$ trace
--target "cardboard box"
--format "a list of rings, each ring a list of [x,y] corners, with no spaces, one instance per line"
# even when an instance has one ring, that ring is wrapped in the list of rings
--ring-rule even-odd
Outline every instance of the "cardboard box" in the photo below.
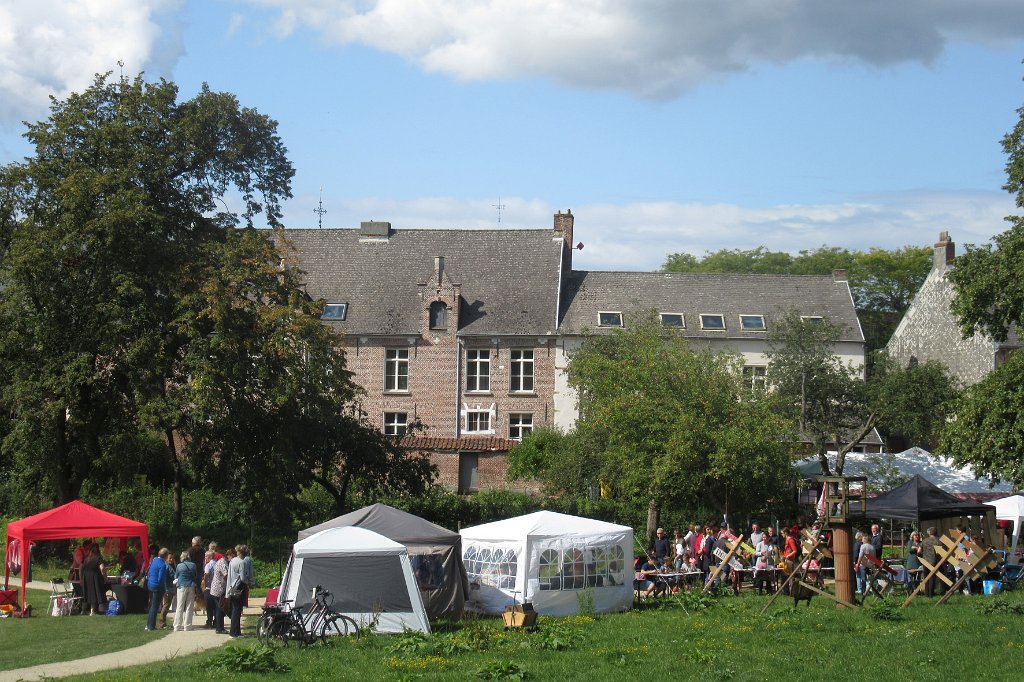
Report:
[[[503,615],[505,626],[511,628],[529,628],[535,626],[538,614],[533,609],[532,603],[526,603],[524,604],[508,605]]]

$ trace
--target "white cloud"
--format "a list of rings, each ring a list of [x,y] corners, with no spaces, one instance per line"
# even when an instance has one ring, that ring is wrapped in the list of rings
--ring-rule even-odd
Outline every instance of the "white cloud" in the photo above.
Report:
[[[585,247],[573,257],[576,268],[607,270],[658,270],[670,253],[685,252],[700,256],[709,250],[765,248],[793,253],[826,245],[858,249],[932,245],[942,230],[948,230],[958,245],[984,243],[1006,228],[1003,217],[1016,211],[1010,195],[997,192],[941,192],[917,191],[862,197],[856,202],[819,205],[787,205],[747,208],[726,204],[668,203],[594,204],[561,208],[537,199],[503,198],[502,228],[544,228],[552,226],[555,211],[571,208],[575,216],[574,239]],[[423,198],[406,201],[371,198],[347,199],[325,196],[325,227],[356,227],[363,219],[390,221],[394,228],[499,228],[494,199],[464,201],[451,198]],[[308,227],[316,223],[312,211],[318,195],[297,196],[286,208],[285,224],[290,227]]]
[[[95,74],[118,69],[118,61],[123,61],[125,73],[135,74],[151,65],[164,67],[175,59],[181,47],[179,42],[157,23],[157,15],[180,6],[179,0],[0,0],[0,125],[10,125],[24,119],[35,119],[45,114],[49,95],[60,97],[88,86]]]
[[[431,72],[442,72],[461,79],[541,77],[576,86],[620,89],[651,97],[674,97],[701,82],[746,69],[761,62],[782,63],[807,57],[848,59],[883,66],[909,61],[929,63],[936,59],[950,39],[995,44],[1024,37],[1024,4],[1016,0],[987,0],[981,3],[962,0],[868,0],[857,2],[812,0],[711,2],[695,0],[247,0],[251,3],[281,9],[276,31],[284,36],[302,26],[321,33],[329,42],[362,44],[404,57]]]

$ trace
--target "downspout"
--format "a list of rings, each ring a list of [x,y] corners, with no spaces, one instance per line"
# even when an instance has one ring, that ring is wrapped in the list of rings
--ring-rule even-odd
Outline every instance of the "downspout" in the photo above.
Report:
[[[457,336],[457,351],[456,374],[456,396],[455,415],[456,419],[455,424],[455,437],[458,438],[461,436],[461,419],[460,415],[461,405],[461,359],[463,355],[463,340],[461,336]]]

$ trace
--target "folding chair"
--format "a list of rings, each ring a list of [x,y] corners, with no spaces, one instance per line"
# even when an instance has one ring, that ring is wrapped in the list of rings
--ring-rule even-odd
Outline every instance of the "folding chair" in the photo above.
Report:
[[[81,597],[76,594],[74,584],[63,578],[51,578],[51,594],[49,600],[48,614],[55,616],[63,616],[81,613]]]

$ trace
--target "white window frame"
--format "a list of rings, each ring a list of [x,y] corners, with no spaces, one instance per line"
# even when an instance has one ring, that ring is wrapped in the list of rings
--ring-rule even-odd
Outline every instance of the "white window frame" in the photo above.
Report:
[[[724,314],[716,313],[701,313],[699,316],[700,325],[702,330],[713,331],[726,331],[727,327]],[[717,318],[721,320],[721,327],[710,327],[705,325],[705,318]]]
[[[384,377],[384,391],[395,393],[409,393],[409,348],[385,348]],[[404,367],[404,375],[400,370]],[[404,387],[400,385],[404,379]]]
[[[823,316],[817,315],[806,315],[808,316],[801,315],[800,318],[802,322],[806,323],[815,324],[821,324],[824,320]]]
[[[520,441],[534,430],[534,421],[532,413],[509,413],[508,418],[509,439]]]
[[[686,328],[684,313],[667,313],[663,312],[659,314],[660,316],[661,325],[669,328],[684,329]],[[680,321],[680,325],[666,324],[665,320],[666,316],[678,317]]]
[[[491,360],[489,349],[466,349],[466,393],[490,393]],[[476,383],[471,388],[471,382]]]
[[[767,365],[748,364],[743,366],[742,371],[742,375],[745,386],[752,391],[757,392],[763,392],[767,391]]]
[[[493,433],[493,422],[490,411],[486,409],[468,409],[465,414],[465,426],[464,433],[469,434],[488,434]]]
[[[408,434],[408,412],[386,411],[383,418],[384,425],[383,430],[386,435],[399,436]]]
[[[740,326],[740,330],[748,332],[766,332],[766,323],[763,315],[757,314],[739,314]],[[760,327],[748,327],[743,321],[749,319],[755,319],[760,320]]]
[[[535,362],[535,354],[533,349],[510,349],[510,356],[509,383],[511,393],[534,393],[536,389]]]
[[[623,317],[621,311],[598,311],[598,326],[608,328],[620,328],[624,327]],[[609,322],[605,322],[603,317],[607,315],[610,316],[612,315],[617,316],[618,321],[617,323]]]
[[[321,320],[330,321],[344,321],[347,316],[347,303],[326,303],[323,308],[321,315]],[[332,309],[332,314],[328,314],[328,309]]]

